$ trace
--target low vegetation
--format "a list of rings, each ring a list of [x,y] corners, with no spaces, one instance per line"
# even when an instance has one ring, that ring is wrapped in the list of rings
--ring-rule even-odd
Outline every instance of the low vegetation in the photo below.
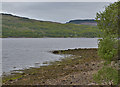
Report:
[[[33,38],[50,37],[96,37],[101,33],[98,28],[97,26],[85,25],[79,25],[70,23],[64,24],[52,22],[44,21],[40,21],[32,19],[30,19],[22,17],[14,16],[10,14],[1,14],[2,16],[2,36],[3,38],[12,37],[16,37],[16,38],[20,37]]]

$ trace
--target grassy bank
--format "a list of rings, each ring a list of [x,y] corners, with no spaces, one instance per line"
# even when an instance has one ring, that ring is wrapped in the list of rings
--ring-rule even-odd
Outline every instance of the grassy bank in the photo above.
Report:
[[[61,38],[74,37],[87,37],[91,38],[98,37],[98,34],[102,34],[101,33],[98,28],[97,26],[87,25],[80,25],[69,23],[65,24],[53,22],[47,21],[43,21],[31,19],[22,17],[16,16],[10,14],[0,14],[1,15],[2,15],[2,37],[5,38],[11,38],[9,37],[14,38],[39,38],[48,37],[59,38],[57,37]]]
[[[22,70],[21,69],[22,73],[17,73],[13,75],[4,76],[3,79],[3,84],[6,85],[10,84],[11,85],[84,85],[91,84],[95,83],[93,79],[93,74],[97,72],[102,66],[101,60],[98,58],[97,53],[97,49],[93,48],[94,49],[76,49],[70,50],[72,49],[65,50],[53,51],[54,54],[68,54],[72,55],[65,58],[63,58],[59,61],[51,62],[50,65],[46,66],[42,66],[39,68],[34,68]]]

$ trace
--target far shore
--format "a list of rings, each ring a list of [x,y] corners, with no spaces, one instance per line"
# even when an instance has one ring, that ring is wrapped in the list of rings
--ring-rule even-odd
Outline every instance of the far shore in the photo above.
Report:
[[[1,38],[100,38],[98,37],[0,37]]]

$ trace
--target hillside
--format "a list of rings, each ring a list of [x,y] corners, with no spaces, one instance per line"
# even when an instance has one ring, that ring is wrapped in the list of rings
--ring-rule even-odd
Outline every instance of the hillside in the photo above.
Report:
[[[42,21],[31,19],[26,18],[22,17],[14,16],[10,14],[1,14],[0,15],[2,15],[2,37],[4,38],[11,37],[15,37],[19,38],[20,37],[33,38],[50,37],[97,37],[100,32],[101,31],[99,31],[97,26],[85,25],[78,25],[69,23],[65,24],[57,23],[56,22]]]
[[[71,20],[68,22],[67,23],[79,24],[86,25],[90,25],[97,26],[97,22],[93,19],[87,19],[83,20]]]

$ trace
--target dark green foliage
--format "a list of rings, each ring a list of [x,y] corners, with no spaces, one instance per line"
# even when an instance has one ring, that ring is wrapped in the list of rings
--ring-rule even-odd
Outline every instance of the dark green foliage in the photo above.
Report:
[[[112,40],[109,36],[103,39],[100,39],[99,45],[97,46],[99,46],[98,51],[98,55],[102,57],[101,58],[105,59],[106,61],[110,61],[109,62],[114,60],[118,58],[116,58],[117,56],[118,49],[116,48],[118,48],[116,44],[117,44],[117,40],[112,38]]]
[[[40,21],[26,18],[14,16],[8,14],[6,15],[7,14],[2,14],[2,26],[3,24],[2,29],[3,30],[2,33],[3,37],[32,37],[36,38],[43,37],[97,37],[100,32],[97,26],[84,25],[68,24],[64,24],[52,22],[44,21]]]
[[[116,3],[111,4],[107,7],[106,7],[104,12],[101,12],[97,13],[96,21],[98,22],[98,27],[102,32],[103,33],[101,37],[103,38],[101,39],[98,47],[98,52],[99,56],[102,56],[100,57],[108,61],[111,61],[111,59],[114,59],[117,54],[118,46],[118,39],[117,41],[118,35],[118,17],[119,19],[118,12],[119,11],[118,6],[119,2],[114,2]]]
[[[107,7],[106,7],[104,12],[101,12],[97,13],[96,22],[97,20],[97,25],[99,28],[104,34],[104,36],[102,37],[109,36],[113,36],[118,35],[118,27],[119,23],[118,25],[119,15],[118,14],[120,10],[118,7],[119,7],[120,2],[116,2],[112,4],[111,4]]]
[[[119,30],[118,23],[119,18],[118,14],[120,10],[120,9],[118,9],[120,1],[117,2],[116,2],[112,4],[111,4],[107,7],[106,7],[104,12],[101,12],[97,13],[97,15],[96,20],[98,24],[98,28],[102,31],[102,39],[98,40],[100,41],[98,45],[98,53],[101,58],[105,60],[105,66],[100,70],[99,70],[97,74],[95,74],[94,78],[96,82],[100,83],[100,84],[105,82],[110,85],[111,84],[117,85],[119,82],[118,72],[118,68],[114,66],[119,64],[116,63],[113,65],[111,62],[114,61],[118,61],[118,28]],[[110,66],[110,62],[112,64]]]

